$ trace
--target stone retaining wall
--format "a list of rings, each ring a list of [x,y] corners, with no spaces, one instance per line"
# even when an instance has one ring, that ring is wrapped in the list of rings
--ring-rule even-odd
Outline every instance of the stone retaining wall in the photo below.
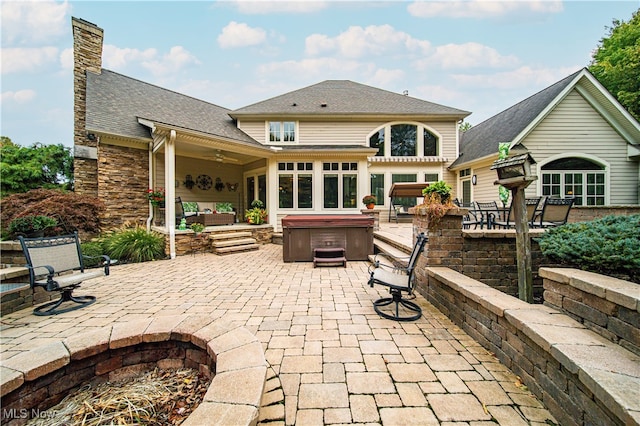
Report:
[[[445,266],[478,280],[509,295],[518,297],[518,276],[516,250],[516,233],[514,229],[506,230],[462,230],[462,216],[467,213],[467,209],[452,209],[434,226],[428,228],[425,220],[419,216],[414,216],[414,233],[424,232],[429,238],[424,255],[427,266]],[[543,289],[542,280],[537,273],[539,267],[543,265],[544,258],[538,244],[534,239],[544,233],[544,229],[531,229],[528,234],[531,241],[531,255],[533,290],[534,299],[542,301]],[[416,275],[424,274],[417,269]]]
[[[626,281],[576,269],[566,268],[541,268],[540,275],[544,280],[544,304],[564,313],[600,335],[640,356],[640,285]]]
[[[469,335],[491,352],[506,366],[511,369],[544,404],[551,414],[563,425],[640,425],[640,357],[600,336],[568,316],[547,306],[528,304],[448,268],[442,267],[429,267],[425,269],[427,281],[418,282],[418,291]]]
[[[589,221],[609,215],[617,215],[628,216],[634,214],[640,214],[640,205],[629,205],[625,206],[574,206],[570,211],[568,219],[568,223]]]
[[[66,395],[80,386],[93,380],[101,381],[122,379],[155,368],[196,368],[204,375],[215,376],[202,402],[183,424],[189,426],[205,424],[212,425],[255,425],[266,380],[267,365],[261,343],[245,328],[232,325],[224,320],[202,315],[179,315],[119,323],[74,336],[14,356],[0,362],[2,425],[24,425],[31,415],[55,405]]]

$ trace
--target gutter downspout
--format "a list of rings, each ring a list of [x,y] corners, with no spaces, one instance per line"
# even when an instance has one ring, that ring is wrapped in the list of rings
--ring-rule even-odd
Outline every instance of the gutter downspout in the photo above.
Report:
[[[148,169],[149,167],[148,176],[149,181],[148,184],[148,188],[152,188],[153,186],[153,141],[149,141],[148,158]],[[146,221],[146,226],[147,232],[150,232],[150,228],[153,218],[153,207],[150,202],[148,202],[149,210],[149,214]]]
[[[176,256],[175,227],[176,227],[175,221],[175,149],[176,131],[172,129],[170,132],[170,138],[166,141],[165,152],[165,182],[166,198],[167,202],[165,204],[165,223],[168,225],[170,242],[169,240],[170,258],[175,260]]]

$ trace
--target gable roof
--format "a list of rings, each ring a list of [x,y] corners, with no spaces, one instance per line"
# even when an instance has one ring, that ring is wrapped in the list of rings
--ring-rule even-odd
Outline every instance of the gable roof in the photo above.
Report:
[[[111,134],[136,139],[151,139],[149,128],[140,124],[138,118],[179,128],[192,130],[213,136],[262,146],[236,127],[234,120],[228,114],[228,109],[144,82],[105,69],[99,74],[87,71],[86,116],[86,131]]]
[[[468,163],[487,157],[498,156],[498,143],[510,143],[512,148],[524,138],[566,95],[570,90],[577,88],[583,96],[587,97],[589,102],[603,114],[603,110],[610,117],[609,122],[631,143],[637,144],[640,139],[640,125],[611,95],[585,67],[524,100],[462,133],[460,140],[460,155],[449,168],[459,168]]]
[[[235,118],[254,116],[277,116],[281,117],[313,115],[332,116],[358,115],[363,116],[395,115],[400,116],[428,116],[445,118],[460,119],[468,116],[470,112],[445,106],[346,80],[328,80],[234,110],[230,115]]]

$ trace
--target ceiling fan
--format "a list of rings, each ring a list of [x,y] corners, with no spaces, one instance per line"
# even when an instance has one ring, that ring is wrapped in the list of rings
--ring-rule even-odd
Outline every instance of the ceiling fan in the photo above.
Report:
[[[219,151],[214,154],[216,155],[208,156],[204,156],[205,159],[213,160],[219,162],[239,162],[240,160],[236,158],[227,156],[226,156]]]

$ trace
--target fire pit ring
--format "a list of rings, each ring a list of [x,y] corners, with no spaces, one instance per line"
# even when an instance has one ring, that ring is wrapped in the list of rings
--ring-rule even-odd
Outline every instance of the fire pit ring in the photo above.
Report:
[[[260,405],[267,375],[267,364],[261,343],[247,329],[207,315],[176,315],[114,324],[78,334],[50,344],[27,351],[0,362],[1,377],[0,386],[3,425],[24,424],[27,419],[55,405],[74,389],[95,378],[114,380],[131,376],[155,368],[194,368],[206,376],[214,377],[201,403],[182,424],[187,426],[205,424],[217,425],[238,424],[255,424],[258,418]]]

